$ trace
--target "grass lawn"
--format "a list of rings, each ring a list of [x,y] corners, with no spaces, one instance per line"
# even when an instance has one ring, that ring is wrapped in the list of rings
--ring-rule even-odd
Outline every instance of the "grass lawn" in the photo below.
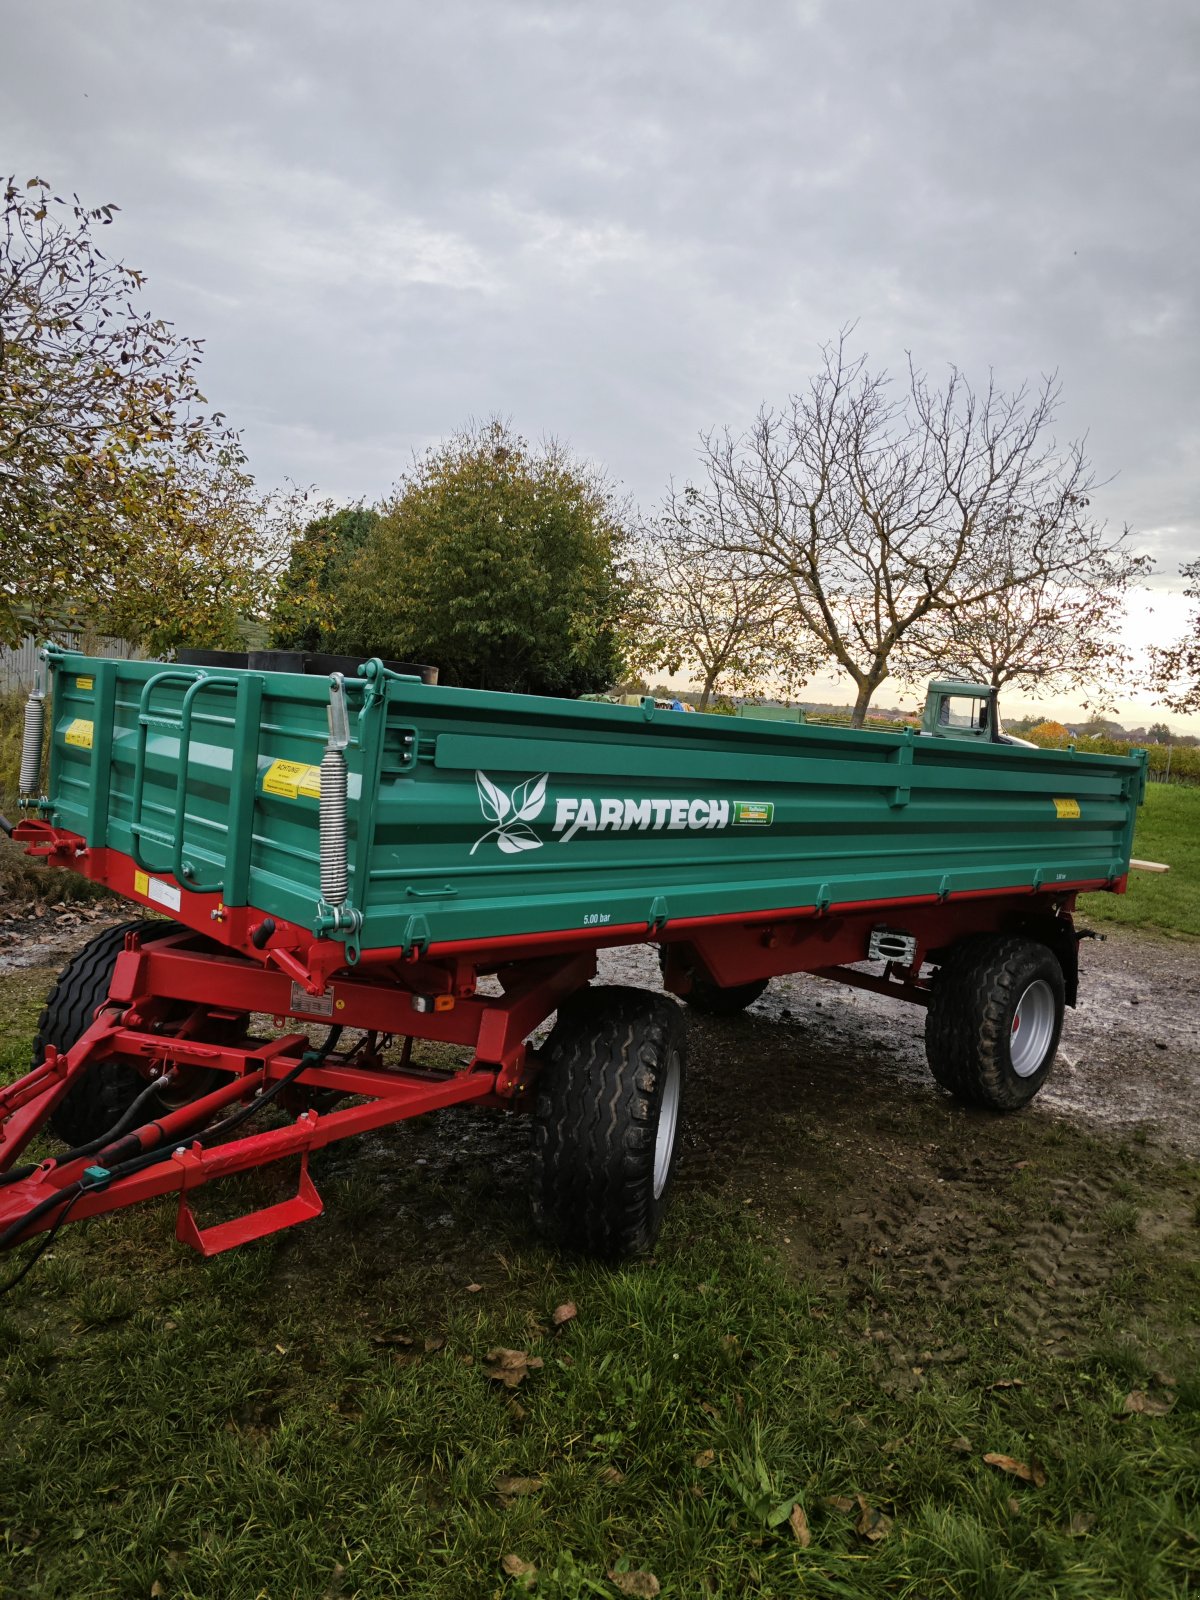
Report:
[[[888,1165],[856,1141],[823,1136],[815,1106],[797,1122],[794,1160],[767,1175],[777,1210],[686,1175],[657,1260],[615,1271],[541,1251],[505,1162],[463,1155],[470,1114],[398,1130],[357,1164],[348,1146],[313,1161],[330,1213],[319,1222],[206,1263],[173,1242],[174,1208],[158,1204],[67,1229],[32,1274],[0,1304],[4,1507],[0,1591],[7,1597],[420,1597],[461,1600],[526,1593],[550,1600],[597,1595],[886,1597],[890,1600],[1172,1600],[1200,1587],[1199,1189],[1194,1171],[1046,1118],[979,1119],[915,1090],[866,1116],[900,1118],[894,1150],[934,1151],[925,1186],[897,1183],[894,1216],[865,1248],[847,1251],[839,1225]],[[10,1071],[23,1065],[45,972],[0,982],[0,1019]],[[1073,1335],[1011,1311],[1054,1284]],[[243,1209],[278,1196],[283,1173],[239,1180],[224,1203]],[[502,1347],[537,1359],[513,1388],[488,1375]],[[909,1214],[934,1231],[926,1252],[901,1248]],[[516,1123],[495,1122],[497,1152],[524,1149]],[[985,1461],[988,1452],[1024,1464],[1024,1477]]]
[[[1148,785],[1145,803],[1138,815],[1133,854],[1139,858],[1168,863],[1171,870],[1166,874],[1131,873],[1127,892],[1123,897],[1104,893],[1080,897],[1080,912],[1086,919],[1158,929],[1167,933],[1200,936],[1200,787],[1153,783]]]

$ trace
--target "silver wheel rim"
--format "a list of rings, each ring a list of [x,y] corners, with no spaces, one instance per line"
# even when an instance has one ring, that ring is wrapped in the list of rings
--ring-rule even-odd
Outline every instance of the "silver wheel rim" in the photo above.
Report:
[[[653,1181],[653,1195],[656,1200],[662,1197],[668,1179],[675,1142],[679,1109],[682,1072],[678,1052],[673,1052],[666,1063],[664,1083],[655,1138]]]
[[[1044,1063],[1053,1037],[1056,1019],[1056,1008],[1053,990],[1047,981],[1039,979],[1028,985],[1020,997],[1014,1014],[1010,1038],[1010,1059],[1014,1071],[1020,1078],[1027,1078],[1035,1074]]]

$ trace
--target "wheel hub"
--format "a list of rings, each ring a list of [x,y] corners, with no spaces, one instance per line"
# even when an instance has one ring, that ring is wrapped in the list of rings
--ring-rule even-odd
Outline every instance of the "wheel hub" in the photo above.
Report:
[[[656,1200],[661,1198],[667,1182],[676,1135],[680,1102],[681,1068],[678,1052],[673,1052],[666,1063],[664,1084],[655,1139],[653,1182],[653,1195]]]
[[[1044,1063],[1053,1037],[1056,1011],[1053,991],[1045,979],[1037,979],[1028,985],[1018,1000],[1011,1027],[1010,1042],[1010,1056],[1013,1070],[1019,1077],[1026,1078],[1036,1073]]]

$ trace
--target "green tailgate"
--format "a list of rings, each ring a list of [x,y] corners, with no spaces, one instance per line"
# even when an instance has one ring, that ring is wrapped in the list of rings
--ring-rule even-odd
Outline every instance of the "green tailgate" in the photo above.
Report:
[[[658,925],[681,918],[963,891],[1112,879],[1127,872],[1135,812],[1144,788],[1144,760],[733,718],[430,686],[378,670],[376,677],[346,681],[351,725],[348,822],[351,903],[363,916],[363,949],[630,924]],[[125,853],[184,884],[313,927],[320,897],[317,769],[327,740],[328,679],[106,660],[51,651],[55,685],[48,820]],[[176,806],[181,759],[185,761],[182,810]]]

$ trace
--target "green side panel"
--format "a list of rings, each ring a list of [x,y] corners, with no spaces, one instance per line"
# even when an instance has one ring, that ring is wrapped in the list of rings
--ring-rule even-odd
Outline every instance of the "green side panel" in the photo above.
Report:
[[[348,823],[351,901],[363,914],[362,949],[409,944],[419,928],[432,941],[479,939],[845,902],[1112,878],[1126,872],[1144,771],[1141,760],[847,729],[468,691],[385,677],[375,699],[362,679],[346,684],[351,717]],[[60,654],[55,658],[50,819],[165,874],[183,865],[182,881],[311,928],[319,899],[319,802],[310,768],[319,767],[327,735],[328,679],[176,667]]]

